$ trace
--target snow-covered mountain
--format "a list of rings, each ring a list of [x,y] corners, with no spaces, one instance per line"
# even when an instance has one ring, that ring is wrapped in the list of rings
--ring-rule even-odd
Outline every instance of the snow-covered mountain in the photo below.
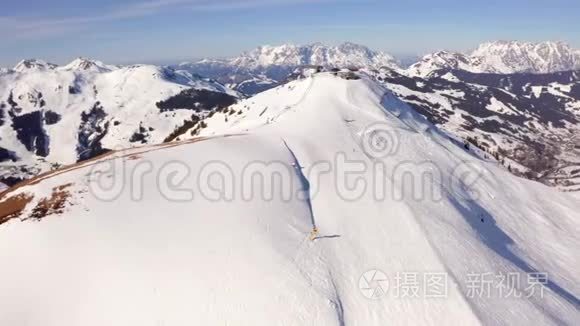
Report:
[[[107,65],[100,61],[93,60],[85,58],[77,58],[63,67],[56,68],[61,70],[70,71],[81,71],[104,72],[109,72],[113,70],[119,69],[121,67],[117,66]]]
[[[43,72],[54,70],[57,71],[81,71],[104,72],[109,72],[119,68],[121,66],[107,65],[100,61],[80,57],[75,59],[67,65],[61,66],[38,59],[28,59],[22,60],[11,69],[3,68],[2,71],[6,73],[11,71],[14,72],[24,73],[44,71]]]
[[[319,43],[301,46],[287,44],[279,46],[262,46],[236,57],[222,60],[206,59],[193,63],[183,63],[175,67],[197,74],[215,79],[224,84],[245,94],[252,95],[284,83],[288,75],[297,68],[305,66],[316,66],[346,68],[351,67],[371,69],[390,68],[409,76],[426,78],[438,70],[458,69],[476,73],[496,73],[501,74],[524,73],[550,73],[580,69],[580,50],[574,49],[562,42],[546,42],[536,43],[513,41],[495,41],[481,44],[469,54],[449,51],[439,51],[427,55],[406,69],[402,69],[394,57],[386,53],[372,50],[364,46],[351,43],[347,43],[337,46],[326,46]]]
[[[193,129],[201,136],[179,142],[118,151],[44,175],[3,194],[0,200],[0,324],[87,325],[238,325],[477,325],[509,324],[574,325],[579,320],[580,284],[578,253],[580,246],[580,204],[576,198],[543,185],[514,176],[492,159],[485,159],[445,135],[390,92],[363,74],[346,73],[321,73],[278,87],[219,111],[203,120],[204,128]]]
[[[473,72],[481,73],[486,72],[479,66],[480,60],[469,56],[462,53],[446,51],[438,51],[424,56],[421,60],[407,68],[405,75],[413,77],[418,77],[427,78],[438,71],[443,70],[458,69]]]
[[[278,46],[261,46],[251,51],[229,60],[229,64],[247,69],[253,69],[262,67],[277,66],[297,66],[312,65],[328,67],[346,67],[350,66],[361,67],[372,67],[379,68],[384,66],[389,67],[396,67],[398,62],[391,56],[382,52],[374,51],[364,46],[348,42],[335,46],[328,46],[320,43],[298,46],[299,45],[286,44]]]
[[[177,72],[171,69],[147,65],[120,67],[106,65],[101,62],[80,58],[64,66],[58,66],[39,60],[23,60],[12,69],[0,74],[0,179],[10,183],[62,164],[68,164],[92,157],[108,149],[123,148],[144,143],[160,143],[180,127],[198,118],[192,116],[219,106],[227,106],[236,100],[237,94],[216,82],[183,72]]]
[[[580,50],[574,49],[562,42],[546,42],[536,43],[512,41],[495,41],[481,44],[476,50],[469,54],[456,53],[447,51],[441,51],[427,55],[420,61],[408,68],[408,74],[412,76],[427,77],[438,69],[460,69],[477,73],[497,73],[501,74],[522,73],[550,73],[580,69]]]
[[[302,75],[302,71],[320,67],[360,68],[374,75],[387,71],[387,86],[444,130],[457,137],[485,139],[492,151],[502,150],[512,161],[507,163],[526,176],[562,186],[566,189],[577,190],[580,179],[576,137],[569,137],[577,132],[580,95],[577,90],[578,72],[537,74],[543,71],[567,69],[577,64],[578,51],[558,42],[548,42],[536,44],[517,42],[493,42],[482,45],[470,55],[443,51],[431,54],[408,69],[399,68],[392,56],[350,43],[334,46],[327,46],[317,43],[304,46],[289,45],[263,46],[233,58],[222,60],[205,59],[195,63],[185,63],[172,67],[141,66],[119,67],[92,60],[80,58],[62,67],[40,60],[23,60],[13,68],[0,70],[0,180],[9,183],[33,175],[57,165],[88,158],[107,149],[145,143],[158,143],[181,135],[198,121],[199,112],[229,105],[238,94],[228,88],[251,95],[276,87]],[[51,152],[52,145],[65,149]],[[504,73],[516,71],[517,75]]]
[[[193,63],[183,63],[173,68],[180,70],[186,70],[196,74],[212,78],[232,88],[249,95],[255,94],[285,82],[289,74],[299,67],[306,66],[321,66],[329,68],[336,67],[364,67],[375,68],[388,67],[394,69],[400,69],[395,59],[386,53],[372,50],[364,46],[347,42],[336,46],[329,46],[319,43],[304,45],[285,44],[278,46],[262,46],[233,58],[222,60],[206,59]]]
[[[537,43],[510,41],[498,41],[481,44],[476,50],[471,53],[471,58],[480,58],[481,62],[480,65],[484,71],[495,73],[514,73],[518,72],[531,73],[548,73],[580,69],[580,51],[573,49],[567,44],[562,42],[545,42]]]
[[[372,55],[353,55],[349,57],[368,58],[359,61],[363,69],[374,74],[378,71],[388,72],[388,86],[398,95],[435,123],[455,137],[477,139],[492,152],[501,151],[506,163],[516,173],[570,190],[580,190],[580,153],[577,149],[579,139],[569,136],[578,133],[580,94],[577,90],[578,72],[563,73],[559,71],[570,71],[580,63],[578,51],[561,42],[530,43],[497,41],[483,44],[469,55],[446,51],[441,51],[427,55],[419,62],[404,70],[389,63],[395,60],[385,60],[382,65],[373,64]],[[320,59],[328,56],[310,54],[317,52],[317,45],[301,47],[287,45],[279,47],[262,47],[236,58],[228,60],[202,60],[199,65],[184,65],[184,69],[191,69],[199,74],[214,77],[243,93],[255,94],[284,83],[288,80],[300,75],[301,67],[310,67],[310,63],[320,63],[324,66],[347,68],[354,60],[346,60],[347,55],[341,55],[340,59],[327,61]],[[353,52],[358,53],[373,53],[368,49]],[[341,47],[347,49],[358,46],[348,44]],[[323,53],[333,52],[327,48]]]
[[[58,66],[55,64],[49,63],[43,60],[33,59],[26,59],[19,62],[13,69],[13,71],[23,73],[23,72],[38,71],[42,71],[53,70]]]
[[[580,106],[580,71],[559,72],[548,74],[489,74],[473,73],[462,70],[438,70],[425,80],[419,77],[408,77],[393,71],[384,71],[377,77],[401,99],[409,104],[435,124],[452,135],[465,139],[469,139],[473,146],[478,146],[488,151],[489,156],[496,155],[515,173],[569,190],[580,191]]]

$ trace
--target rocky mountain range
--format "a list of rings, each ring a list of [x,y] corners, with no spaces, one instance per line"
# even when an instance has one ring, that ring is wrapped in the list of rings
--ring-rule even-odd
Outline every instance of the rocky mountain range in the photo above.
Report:
[[[24,60],[11,69],[0,71],[0,180],[9,184],[62,164],[67,164],[95,156],[105,150],[173,140],[199,131],[199,121],[219,109],[223,111],[241,97],[247,97],[304,76],[303,71],[360,70],[373,77],[451,136],[483,149],[488,155],[499,157],[505,168],[517,174],[568,190],[580,190],[580,128],[580,74],[577,70],[579,52],[560,42],[531,43],[498,41],[483,44],[470,54],[442,51],[431,54],[406,69],[401,67],[392,56],[351,43],[328,47],[319,43],[302,46],[291,45],[263,46],[233,58],[220,60],[208,59],[166,67],[143,65],[121,67],[81,58],[61,67],[41,60]]]
[[[427,77],[438,69],[458,69],[476,73],[491,73],[502,74],[525,73],[549,73],[574,70],[580,69],[580,50],[574,49],[562,42],[549,42],[535,43],[511,41],[495,41],[481,44],[477,49],[468,54],[446,51],[439,51],[425,56],[418,62],[408,68],[408,74],[412,76]]]
[[[336,46],[328,46],[318,43],[301,46],[286,44],[278,46],[262,46],[236,57],[221,60],[205,59],[191,63],[182,63],[174,68],[188,71],[215,79],[231,88],[249,95],[257,93],[285,82],[288,75],[297,67],[307,66],[373,68],[377,69],[386,67],[410,76],[426,77],[440,69],[458,69],[476,73],[496,73],[501,74],[524,73],[548,73],[580,69],[580,50],[574,49],[562,42],[546,42],[536,43],[512,41],[496,41],[482,44],[470,53],[464,53],[449,51],[438,51],[427,55],[406,69],[392,56],[383,52],[372,50],[364,46],[351,43],[346,43]]]
[[[329,46],[319,43],[315,43],[301,46],[289,44],[278,46],[262,46],[233,58],[222,60],[206,59],[191,63],[183,63],[173,68],[177,70],[184,70],[211,78],[231,88],[246,94],[251,95],[276,86],[286,81],[288,77],[297,67],[310,66],[339,67],[370,67],[377,68],[384,67],[399,68],[398,63],[394,57],[383,52],[372,50],[364,46],[347,42],[336,46]]]
[[[101,62],[80,58],[64,66],[59,66],[39,60],[24,60],[11,69],[0,74],[0,181],[10,184],[64,164],[69,164],[96,156],[108,150],[133,146],[146,143],[161,143],[178,128],[198,120],[200,116],[219,106],[227,106],[237,101],[237,93],[212,80],[162,67],[147,65],[137,65],[122,67],[106,65]]]
[[[278,47],[262,47],[238,57],[221,62],[218,69],[214,70],[216,62],[204,61],[179,66],[188,71],[212,76],[239,91],[250,95],[286,83],[289,71],[298,70],[292,76],[300,76],[301,67],[321,66],[328,70],[337,67],[360,68],[375,76],[396,94],[450,134],[475,143],[495,155],[500,152],[506,166],[515,173],[569,190],[580,190],[580,141],[577,137],[580,106],[579,82],[580,52],[561,42],[534,43],[511,41],[496,41],[482,44],[469,54],[441,51],[430,54],[408,68],[402,68],[391,56],[347,43],[338,49],[357,49],[353,55],[329,56],[312,56],[311,47],[319,49],[321,45],[302,47],[285,45]]]
[[[580,190],[580,115],[580,71],[571,71],[546,74],[489,74],[475,73],[462,70],[440,70],[426,79],[414,76],[407,76],[391,70],[383,70],[375,76],[400,98],[448,133],[484,150],[491,156],[495,156],[506,167],[514,173],[568,190]]]

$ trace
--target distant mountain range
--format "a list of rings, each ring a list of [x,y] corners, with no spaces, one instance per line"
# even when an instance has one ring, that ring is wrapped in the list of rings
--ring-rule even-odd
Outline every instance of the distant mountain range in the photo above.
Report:
[[[277,46],[262,46],[233,58],[220,60],[206,59],[190,63],[183,63],[173,68],[191,72],[212,78],[232,88],[251,95],[285,82],[285,78],[297,67],[311,65],[328,67],[389,68],[410,76],[426,77],[440,69],[458,69],[478,73],[497,73],[501,74],[520,73],[548,73],[580,69],[580,50],[574,49],[562,42],[552,42],[532,43],[512,41],[497,41],[482,44],[470,54],[446,51],[439,51],[425,56],[419,61],[405,68],[392,56],[383,52],[372,50],[364,46],[351,43],[345,43],[338,46],[328,46],[318,43],[300,46],[288,44]]]
[[[407,71],[409,75],[423,77],[427,77],[438,69],[458,69],[478,73],[496,73],[501,74],[524,73],[548,73],[580,69],[580,52],[561,42],[554,42],[532,43],[512,41],[498,41],[481,44],[476,50],[469,54],[441,51],[427,55],[420,61],[411,66]]]
[[[351,43],[346,43],[336,46],[329,46],[318,43],[300,46],[288,44],[277,46],[262,46],[233,58],[222,60],[206,59],[191,63],[183,63],[172,68],[179,70],[184,70],[212,78],[232,88],[246,94],[255,94],[284,82],[290,73],[298,67],[305,66],[348,67],[371,67],[378,68],[383,67],[400,68],[394,57],[385,53],[372,50],[364,46]]]
[[[92,157],[107,149],[167,141],[199,132],[199,121],[217,109],[223,109],[243,97],[248,97],[304,76],[303,71],[342,69],[361,70],[372,76],[420,113],[454,137],[462,138],[487,151],[489,155],[500,156],[505,167],[515,173],[569,190],[580,190],[580,71],[580,52],[561,42],[532,43],[497,41],[483,44],[469,54],[441,51],[429,55],[407,68],[403,68],[392,56],[351,42],[332,47],[318,43],[301,46],[293,45],[263,46],[230,59],[208,59],[166,67],[143,65],[121,67],[81,58],[61,67],[41,60],[24,60],[13,68],[0,71],[0,181],[25,178],[51,168],[53,164],[65,164]]]
[[[235,66],[252,69],[277,65],[282,66],[311,65],[346,67],[350,66],[365,67],[393,67],[397,66],[396,60],[391,56],[382,52],[374,51],[364,46],[351,43],[346,43],[336,46],[327,46],[320,43],[315,43],[310,45],[300,46],[286,44],[278,47],[268,46],[263,46],[230,60],[229,63]]]

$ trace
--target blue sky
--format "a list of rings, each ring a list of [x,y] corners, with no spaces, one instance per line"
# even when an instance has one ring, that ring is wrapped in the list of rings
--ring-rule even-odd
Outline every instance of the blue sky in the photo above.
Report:
[[[422,54],[438,49],[467,50],[484,41],[501,39],[530,41],[561,40],[580,49],[580,0],[502,0],[439,0],[435,1],[415,0],[393,1],[379,0],[123,0],[84,1],[80,0],[17,0],[3,2],[0,16],[0,66],[11,66],[23,58],[40,58],[57,63],[65,63],[79,56],[95,58],[111,63],[169,63],[204,57],[227,57],[263,44],[302,43],[321,42],[331,44],[350,41],[398,55]]]

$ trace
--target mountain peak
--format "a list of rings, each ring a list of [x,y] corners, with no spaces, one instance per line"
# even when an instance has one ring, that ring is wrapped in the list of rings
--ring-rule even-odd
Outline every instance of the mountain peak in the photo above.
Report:
[[[56,65],[42,60],[36,59],[26,59],[21,61],[12,69],[17,72],[38,71],[51,70],[56,68],[58,66]]]
[[[112,70],[110,66],[108,66],[103,63],[99,61],[92,60],[84,57],[78,57],[67,65],[62,67],[62,69],[66,70],[79,71],[77,70],[84,71],[106,72]]]
[[[455,52],[452,52],[445,50],[440,51],[425,55],[420,61],[410,66],[407,71],[411,76],[428,77],[435,71],[443,69],[461,69],[471,71],[474,69],[471,62],[470,58],[463,54]]]

